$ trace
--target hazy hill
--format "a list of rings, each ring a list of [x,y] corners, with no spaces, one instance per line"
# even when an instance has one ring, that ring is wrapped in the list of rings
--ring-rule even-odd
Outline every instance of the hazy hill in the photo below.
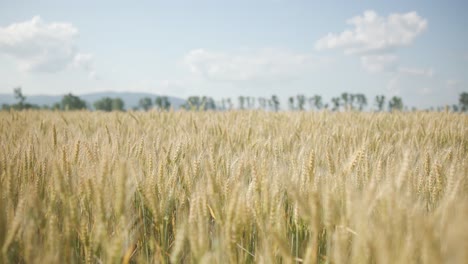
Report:
[[[150,93],[129,92],[99,92],[95,93],[92,93],[77,95],[82,99],[86,101],[91,108],[94,102],[104,97],[110,97],[112,98],[119,97],[124,101],[126,109],[130,109],[134,107],[138,106],[138,102],[141,98],[146,97],[150,97],[154,103],[155,98],[159,95]],[[26,103],[36,104],[40,106],[45,105],[51,106],[55,103],[60,102],[63,96],[64,95],[26,95]],[[13,95],[14,94],[0,94],[0,105],[5,104],[12,104],[17,102]],[[174,97],[168,96],[170,103],[171,101],[171,106],[177,109],[183,104],[185,103],[185,99]]]

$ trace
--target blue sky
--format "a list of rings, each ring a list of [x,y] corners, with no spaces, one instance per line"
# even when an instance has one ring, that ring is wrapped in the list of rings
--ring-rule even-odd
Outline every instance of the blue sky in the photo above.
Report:
[[[326,100],[343,92],[364,93],[371,99],[377,94],[402,96],[406,105],[420,107],[435,106],[456,103],[461,92],[468,90],[468,22],[466,1],[330,1],[271,0],[229,1],[202,0],[192,1],[37,1],[0,1],[0,93],[11,93],[14,86],[22,86],[24,94],[63,94],[69,92],[77,94],[99,91],[141,91],[183,97],[194,95],[209,95],[217,99],[245,95],[257,97],[276,94],[284,98],[298,94],[312,95],[319,94]]]

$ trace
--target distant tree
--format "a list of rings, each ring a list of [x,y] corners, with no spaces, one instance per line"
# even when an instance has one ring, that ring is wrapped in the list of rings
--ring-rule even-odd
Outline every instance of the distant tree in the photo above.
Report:
[[[97,101],[95,101],[93,105],[96,110],[105,111],[109,112],[112,111],[112,99],[108,97],[105,97]]]
[[[349,94],[349,97],[348,110],[352,110],[355,109],[355,105],[354,105],[357,100],[357,94]]]
[[[165,110],[169,110],[171,105],[171,104],[167,96],[157,96],[155,100],[155,105],[158,109]]]
[[[62,106],[61,108],[61,103],[54,103],[52,107],[53,110],[61,110]]]
[[[378,95],[375,97],[375,101],[377,106],[378,111],[382,111],[384,110],[385,100],[385,96],[383,95]]]
[[[245,98],[244,96],[240,96],[238,97],[239,103],[239,109],[243,110],[245,107]]]
[[[201,97],[197,96],[190,96],[184,105],[182,105],[182,108],[189,110],[195,110],[199,111],[206,110],[216,110],[216,104],[213,98],[205,96]]]
[[[157,96],[155,99],[155,105],[158,109],[162,109],[163,108],[162,103],[163,105],[162,101],[162,97],[161,96]]]
[[[22,108],[23,105],[26,99],[27,98],[23,95],[22,90],[22,88],[20,87],[16,87],[18,88],[14,88],[14,95],[15,99],[19,100],[18,101],[18,105]]]
[[[333,106],[332,111],[338,111],[340,107],[341,101],[340,103],[340,98],[338,97],[334,97],[331,99]]]
[[[139,107],[145,111],[148,111],[153,105],[151,98],[147,97],[146,97],[139,99]]]
[[[111,106],[112,111],[124,111],[124,101],[120,98],[116,98],[112,99],[112,108]]]
[[[61,101],[60,105],[60,109],[65,110],[80,110],[85,109],[87,108],[86,103],[86,102],[79,97],[70,93],[65,95],[64,95]]]
[[[272,95],[271,100],[271,105],[276,112],[279,111],[280,105],[280,103],[278,97],[276,95]]]
[[[459,103],[461,111],[465,112],[468,111],[468,92],[463,92],[462,94],[461,92],[459,99]]]
[[[264,110],[266,110],[267,104],[267,99],[262,97],[259,97],[257,100],[259,104],[259,107]]]
[[[107,112],[114,111],[123,111],[124,109],[124,103],[122,99],[118,98],[115,98],[105,97],[95,102],[94,103],[93,105],[96,110],[107,111]]]
[[[355,96],[354,94],[354,99],[355,97],[357,102],[358,108],[361,112],[363,110],[366,105],[367,107],[367,99],[365,95],[363,94],[356,94]]]
[[[226,101],[228,109],[228,110],[232,110],[233,108],[233,104],[231,98],[227,98]]]
[[[320,110],[323,106],[322,97],[319,95],[314,95],[314,96],[309,98],[309,101],[310,109],[316,108],[314,109]]]
[[[307,98],[303,95],[300,94],[296,96],[298,109],[301,111],[305,110],[304,109],[306,99]]]
[[[15,104],[10,105],[6,104],[2,105],[2,109],[6,110],[15,109],[13,110],[33,109],[39,109],[41,108],[37,105],[26,103],[25,104],[26,98],[22,92],[21,87],[18,87],[13,89],[13,91],[15,99],[16,99],[19,101]]]
[[[167,96],[163,96],[162,101],[163,99],[163,107],[165,110],[169,110],[171,107],[171,103],[168,97]]]
[[[246,96],[244,97],[245,103],[245,108],[247,109],[251,109],[252,107],[252,101],[251,97]]]
[[[396,96],[393,96],[389,102],[388,107],[389,107],[389,111],[398,110],[403,110],[403,102],[401,98]]]
[[[202,99],[203,110],[216,110],[216,106],[215,102],[213,98],[204,96]]]
[[[294,97],[289,97],[288,102],[290,110],[294,110],[295,108]]]
[[[256,98],[254,97],[250,97],[249,104],[249,109],[253,109],[255,108]]]
[[[221,110],[224,111],[227,109],[227,105],[226,100],[225,98],[222,98],[221,103]]]
[[[202,102],[200,97],[198,96],[190,96],[187,100],[183,107],[184,108],[188,110],[199,110],[201,106]]]
[[[347,93],[345,92],[341,94],[341,99],[343,103],[344,109],[347,110],[348,110],[350,101],[350,95]]]

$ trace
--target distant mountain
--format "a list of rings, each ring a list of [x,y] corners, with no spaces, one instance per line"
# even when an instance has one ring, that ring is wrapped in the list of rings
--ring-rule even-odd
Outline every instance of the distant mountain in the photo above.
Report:
[[[108,92],[102,92],[92,93],[77,95],[82,99],[86,101],[91,109],[94,102],[101,99],[105,97],[109,97],[113,98],[117,97],[121,98],[124,102],[126,109],[131,109],[138,106],[139,100],[144,97],[150,97],[154,103],[155,98],[159,95],[150,93],[130,92],[114,92],[110,91]],[[40,106],[47,105],[51,106],[56,103],[60,102],[63,96],[64,95],[26,95],[26,103],[36,104]],[[3,104],[12,104],[17,102],[13,94],[0,94],[0,106]],[[184,99],[176,97],[172,97],[168,97],[172,107],[175,109],[179,109],[181,105],[185,103]]]

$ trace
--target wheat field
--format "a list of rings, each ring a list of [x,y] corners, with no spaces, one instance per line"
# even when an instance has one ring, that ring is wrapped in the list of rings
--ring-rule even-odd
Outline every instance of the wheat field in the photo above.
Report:
[[[467,263],[468,255],[468,115],[449,112],[435,113],[280,112],[246,111],[218,112],[83,112],[13,111],[0,113],[0,234],[1,262],[6,263]]]

